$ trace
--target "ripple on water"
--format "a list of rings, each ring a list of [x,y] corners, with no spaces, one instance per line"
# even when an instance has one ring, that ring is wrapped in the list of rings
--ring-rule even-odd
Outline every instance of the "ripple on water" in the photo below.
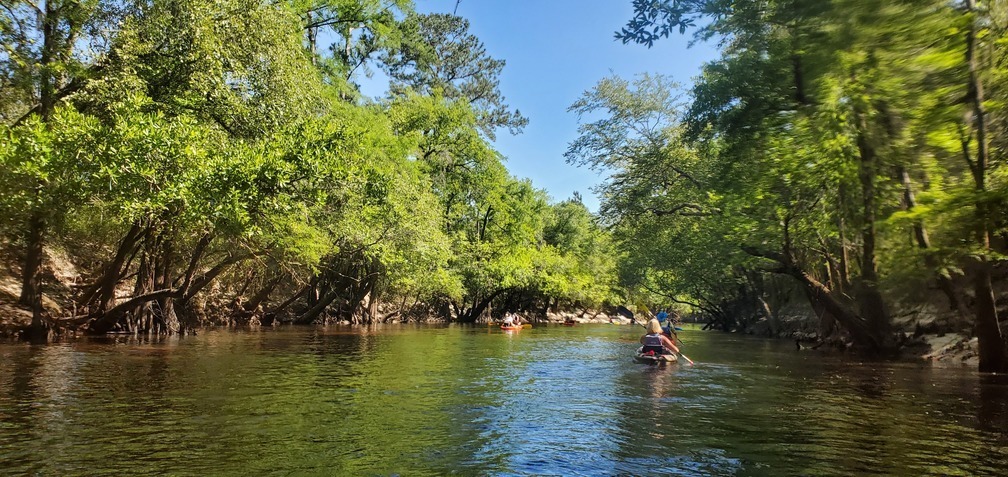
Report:
[[[860,475],[1001,475],[1008,469],[1008,385],[980,379],[973,372],[941,371],[895,363],[867,363],[830,355],[798,354],[783,344],[716,333],[682,332],[696,366],[647,367],[630,361],[638,330],[601,325],[577,327],[543,327],[512,334],[470,327],[406,327],[302,329],[241,333],[212,332],[184,339],[137,342],[114,340],[42,347],[0,346],[0,473],[60,475],[180,474],[185,475]]]

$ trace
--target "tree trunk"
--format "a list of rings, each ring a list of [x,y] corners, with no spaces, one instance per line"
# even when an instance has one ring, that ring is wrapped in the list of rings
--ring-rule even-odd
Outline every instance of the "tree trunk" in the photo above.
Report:
[[[828,288],[803,271],[795,269],[790,274],[796,278],[806,287],[811,301],[821,305],[825,312],[829,314],[849,332],[854,342],[868,348],[873,351],[882,351],[885,345],[882,340],[875,335],[875,331],[869,322],[842,304],[834,298]]]
[[[32,311],[32,319],[28,332],[30,339],[38,339],[48,336],[48,326],[43,319],[42,312],[41,272],[43,261],[43,251],[45,223],[40,211],[33,211],[29,224],[29,230],[26,238],[27,246],[22,271],[22,287],[19,302],[22,306],[30,307]]]
[[[863,111],[858,116],[858,126],[860,130],[857,137],[857,143],[860,157],[859,174],[862,190],[862,207],[863,220],[862,231],[862,248],[861,281],[857,295],[861,314],[868,322],[876,337],[888,337],[891,332],[891,325],[881,294],[878,290],[878,280],[876,246],[875,180],[877,164],[877,155],[867,136],[868,124]]]
[[[807,296],[814,309],[820,306],[837,320],[843,328],[849,332],[855,344],[865,347],[873,351],[883,351],[888,346],[887,342],[875,334],[875,330],[871,323],[833,297],[830,289],[801,269],[795,264],[793,258],[787,255],[775,252],[759,250],[748,246],[742,246],[743,250],[750,255],[766,258],[774,261],[780,265],[771,271],[791,276],[798,280],[805,288]]]
[[[163,289],[135,296],[109,310],[99,318],[91,322],[88,326],[88,331],[92,333],[105,333],[112,330],[123,315],[131,310],[145,309],[145,305],[176,293],[176,290],[170,289]]]
[[[312,307],[294,320],[294,324],[309,324],[313,322],[329,305],[339,297],[339,293],[335,290],[332,290],[325,295]]]
[[[48,327],[42,317],[41,271],[46,223],[41,207],[38,205],[43,184],[36,184],[35,199],[28,225],[26,237],[27,246],[22,271],[22,287],[18,303],[32,309],[32,319],[29,329],[29,336],[34,339],[48,334]],[[58,49],[56,9],[52,2],[46,1],[44,16],[40,18],[43,36],[42,40],[39,73],[40,115],[44,123],[48,123],[54,110],[55,100],[55,86],[54,54]]]
[[[313,65],[317,65],[317,43],[318,27],[313,26],[314,18],[314,13],[309,11],[305,16],[307,28],[306,29],[306,38],[308,45],[308,49],[311,57],[310,59]]]
[[[924,259],[927,268],[936,272],[936,281],[939,288],[947,297],[950,309],[957,312],[961,316],[966,316],[967,311],[955,292],[954,287],[949,277],[937,271],[939,265],[933,256],[925,252]],[[909,173],[904,167],[898,166],[897,173],[904,189],[903,198],[905,210],[911,210],[917,206]],[[931,248],[929,237],[926,229],[921,221],[915,219],[913,227],[914,238],[919,248],[925,250]]]
[[[311,285],[307,285],[302,287],[298,292],[292,295],[286,300],[274,308],[265,314],[269,315],[275,315],[283,311],[292,304],[300,297],[308,295],[313,289]]]
[[[973,276],[974,290],[976,297],[975,304],[977,312],[975,330],[978,337],[979,371],[984,372],[1005,372],[1008,368],[1008,359],[1006,359],[1006,348],[1001,329],[1000,329],[991,280],[991,267],[985,256],[981,257],[974,266]]]
[[[190,258],[188,266],[183,276],[183,281],[180,287],[179,287],[183,295],[187,292],[191,284],[199,263],[203,257],[206,250],[213,238],[213,234],[208,232],[203,234],[195,246]]]
[[[462,323],[475,323],[484,312],[493,300],[501,294],[510,291],[511,288],[498,290],[481,300],[474,302],[473,307],[466,311],[457,315],[457,320]]]
[[[170,289],[172,284],[172,273],[175,251],[174,243],[170,237],[163,237],[160,244],[155,276],[155,289]],[[156,301],[157,309],[154,316],[160,323],[162,334],[174,334],[183,331],[183,325],[175,311],[174,301],[175,297],[167,294]]]
[[[979,357],[979,371],[984,372],[1008,372],[1008,351],[1000,328],[991,280],[991,267],[987,254],[990,249],[990,209],[985,203],[976,203],[975,208],[975,215],[978,221],[976,236],[981,252],[972,268],[976,310],[976,332],[978,337]],[[984,91],[979,69],[977,29],[977,19],[970,17],[970,27],[967,31],[967,49],[966,53],[969,70],[968,98],[973,114],[973,127],[976,133],[977,143],[977,156],[975,162],[971,164],[976,190],[980,192],[986,192],[986,174],[989,163],[989,153],[986,134],[987,129]],[[976,0],[966,0],[968,15],[976,14]]]
[[[847,248],[846,231],[846,225],[842,211],[846,210],[845,201],[846,188],[841,184],[839,191],[839,213],[837,217],[838,237],[840,250],[839,265],[839,286],[838,291],[843,292],[849,288],[849,261]]]
[[[148,236],[141,255],[134,287],[133,296],[142,296],[154,290],[154,284],[153,269],[151,264],[150,243],[154,238]],[[127,324],[127,328],[135,333],[144,332],[151,332],[154,326],[152,316],[153,310],[143,301],[135,305],[130,314],[131,322]],[[107,312],[98,320],[102,327],[97,332],[105,332],[114,328],[119,317]]]
[[[115,299],[115,289],[121,279],[123,267],[128,265],[129,261],[127,260],[136,249],[138,243],[146,231],[135,221],[130,229],[123,238],[112,261],[104,269],[101,276],[95,284],[97,288],[94,292],[90,291],[82,295],[78,302],[79,306],[87,306],[94,298],[94,293],[97,291],[98,307],[94,314],[102,314],[113,306]]]
[[[762,310],[766,317],[769,328],[769,333],[771,337],[778,337],[779,325],[777,314],[774,310],[772,310],[768,302],[761,296],[757,297]]]
[[[255,312],[259,307],[262,304],[266,301],[271,293],[282,280],[283,276],[278,276],[267,283],[263,288],[244,304],[244,310],[247,312]]]

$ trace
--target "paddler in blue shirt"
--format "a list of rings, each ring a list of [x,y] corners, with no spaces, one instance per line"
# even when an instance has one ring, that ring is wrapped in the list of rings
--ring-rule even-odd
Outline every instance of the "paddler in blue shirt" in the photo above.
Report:
[[[659,312],[654,316],[658,320],[662,327],[663,333],[674,341],[672,342],[679,342],[677,334],[675,331],[674,324],[668,319],[669,315],[662,307]]]

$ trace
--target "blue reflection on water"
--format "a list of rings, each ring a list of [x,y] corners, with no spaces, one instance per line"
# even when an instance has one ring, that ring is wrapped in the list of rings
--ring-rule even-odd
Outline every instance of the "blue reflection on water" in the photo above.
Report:
[[[943,474],[998,475],[1008,470],[1008,388],[1003,379],[977,376],[971,369],[934,369],[914,363],[863,362],[851,356],[797,352],[785,343],[690,330],[682,332],[696,365],[648,366],[631,362],[638,331],[628,327],[602,326],[540,327],[513,333],[479,327],[390,326],[370,328],[310,328],[238,332],[205,332],[194,338],[92,340],[48,346],[0,345],[0,474],[91,475],[153,474],[198,475],[757,475]]]

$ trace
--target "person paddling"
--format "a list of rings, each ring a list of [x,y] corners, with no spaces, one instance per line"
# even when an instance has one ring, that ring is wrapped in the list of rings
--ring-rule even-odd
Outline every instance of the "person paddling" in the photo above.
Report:
[[[669,319],[669,315],[664,308],[661,308],[655,316],[665,335],[673,341],[673,343],[681,344],[681,343],[675,330],[674,320]]]
[[[643,346],[643,353],[653,352],[655,354],[676,354],[680,353],[679,349],[671,339],[664,334],[661,324],[657,319],[651,319],[646,326],[647,333],[640,338],[640,342]]]

